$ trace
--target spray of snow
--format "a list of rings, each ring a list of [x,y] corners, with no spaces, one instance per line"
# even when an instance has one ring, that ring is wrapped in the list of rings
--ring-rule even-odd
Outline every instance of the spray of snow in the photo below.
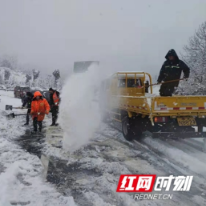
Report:
[[[74,74],[67,80],[62,90],[61,97],[60,113],[59,118],[59,122],[61,126],[64,131],[63,145],[64,149],[65,149],[71,152],[77,150],[82,146],[88,143],[91,138],[92,138],[95,131],[98,126],[99,126],[101,117],[99,112],[98,103],[94,101],[96,99],[97,91],[101,82],[99,71],[99,67],[96,65],[91,65],[88,69],[88,71],[84,73]]]

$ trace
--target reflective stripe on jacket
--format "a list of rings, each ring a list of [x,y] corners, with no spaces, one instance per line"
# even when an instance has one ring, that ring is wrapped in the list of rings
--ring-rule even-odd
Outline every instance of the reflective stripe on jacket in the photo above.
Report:
[[[59,105],[59,99],[60,101],[59,97],[58,97],[56,92],[54,92],[53,97],[53,101],[56,107],[57,106]]]

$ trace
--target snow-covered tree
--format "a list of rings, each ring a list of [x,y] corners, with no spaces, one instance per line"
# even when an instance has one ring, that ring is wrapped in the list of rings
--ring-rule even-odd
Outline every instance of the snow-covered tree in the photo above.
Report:
[[[39,77],[40,71],[35,69],[31,72],[33,72],[33,80],[35,80]]]
[[[57,88],[58,87],[60,83],[59,84],[60,75],[60,71],[59,70],[55,70],[53,73],[53,74],[55,81],[54,87]]]
[[[32,78],[32,76],[27,74],[26,75],[26,82],[24,83],[28,84],[29,84],[29,83]]]
[[[12,70],[9,68],[4,67],[0,67],[0,84],[2,84],[7,87],[14,87],[18,85],[19,86],[25,86],[26,76],[23,72],[18,71],[14,70]]]
[[[46,78],[47,86],[49,88],[54,87],[55,81],[54,83],[54,79],[52,75],[48,75]]]
[[[185,94],[206,94],[206,22],[204,22],[195,33],[194,36],[189,39],[188,45],[184,46],[184,54],[183,52],[182,58],[187,64],[189,66],[191,70],[190,79],[186,82],[182,82],[180,85],[179,89],[178,89],[180,93]]]
[[[43,89],[48,90],[50,87],[55,88],[55,80],[53,75],[47,75],[46,77],[44,76],[40,76],[38,79],[38,87],[39,87]]]
[[[55,80],[58,80],[60,77],[60,71],[59,70],[55,70],[53,73],[53,75],[55,78]]]
[[[9,80],[9,78],[11,75],[11,74],[9,70],[5,70],[5,75],[4,76],[5,80]]]
[[[33,85],[34,87],[38,87],[39,85],[38,84],[38,80],[40,73],[40,71],[38,70],[34,69],[32,70],[33,78]]]

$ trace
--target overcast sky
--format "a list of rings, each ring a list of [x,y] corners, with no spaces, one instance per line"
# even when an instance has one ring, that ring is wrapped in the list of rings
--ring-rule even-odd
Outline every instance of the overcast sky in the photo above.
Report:
[[[154,74],[158,74],[166,53],[169,49],[174,48],[179,53],[188,40],[198,28],[198,26],[206,20],[206,0],[0,0],[0,56],[4,54],[9,54],[16,55],[20,63],[34,65],[38,68],[43,68],[46,73],[58,68],[65,75],[72,69],[74,61],[97,60],[101,62],[102,69],[119,70],[144,70]]]

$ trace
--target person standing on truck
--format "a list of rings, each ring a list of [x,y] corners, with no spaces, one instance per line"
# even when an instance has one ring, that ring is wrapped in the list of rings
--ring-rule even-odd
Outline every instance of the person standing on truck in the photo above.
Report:
[[[39,127],[39,132],[41,132],[42,128],[42,121],[44,120],[45,114],[49,114],[50,108],[49,104],[46,99],[43,98],[42,94],[38,91],[37,90],[34,94],[33,100],[31,104],[31,110],[30,114],[32,115],[34,129],[34,133],[38,132],[37,131],[37,124]]]
[[[190,70],[188,66],[181,60],[179,58],[174,49],[172,49],[165,55],[166,60],[163,65],[160,71],[160,73],[157,81],[159,84],[163,81],[164,82],[171,81],[173,82],[164,83],[161,85],[160,90],[160,96],[172,96],[173,93],[176,87],[178,87],[179,83],[179,80],[181,77],[182,70],[184,74],[184,79],[185,79],[189,78]],[[173,81],[173,80],[177,80],[178,81]]]
[[[28,110],[27,109],[26,122],[24,125],[29,125],[29,118],[31,110],[31,105],[33,98],[33,96],[31,92],[27,92],[26,95],[26,96],[23,101],[22,108],[26,106],[27,106]]]
[[[148,79],[145,83],[145,93],[149,93],[149,82]]]
[[[52,124],[49,126],[56,126],[59,124],[56,124],[56,123],[58,116],[59,107],[60,99],[60,93],[57,91],[51,88],[49,89],[50,95],[50,101],[52,116]]]

